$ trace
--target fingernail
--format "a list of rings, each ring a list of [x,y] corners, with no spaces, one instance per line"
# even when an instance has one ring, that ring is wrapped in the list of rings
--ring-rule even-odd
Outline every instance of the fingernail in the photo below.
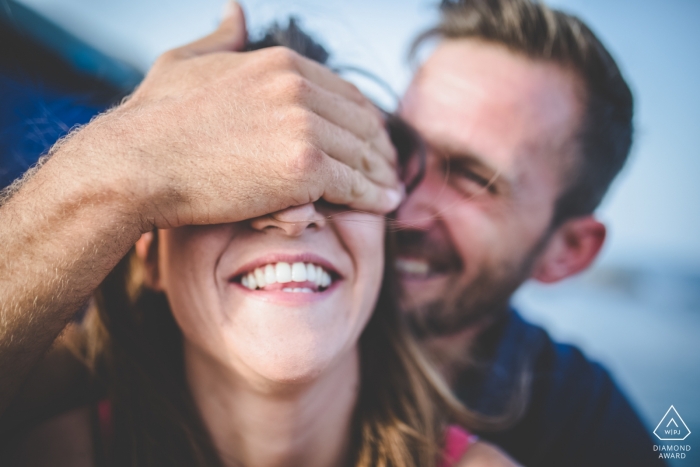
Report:
[[[392,210],[396,209],[402,201],[403,197],[400,191],[395,190],[391,189],[389,189],[385,191],[387,198],[391,206]]]
[[[226,0],[222,8],[221,15],[221,20],[222,22],[233,17],[237,10],[237,3],[233,0]]]

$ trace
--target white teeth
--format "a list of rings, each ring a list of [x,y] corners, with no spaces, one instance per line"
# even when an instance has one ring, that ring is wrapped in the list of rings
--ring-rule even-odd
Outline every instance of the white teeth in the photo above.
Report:
[[[316,285],[320,287],[321,285],[322,280],[322,276],[325,271],[319,266],[315,266],[316,272],[315,271],[316,276],[315,277],[315,281]]]
[[[249,288],[253,289],[257,288],[258,285],[257,285],[255,277],[253,273],[249,273],[247,277],[248,279],[248,284]]]
[[[307,279],[306,267],[304,263],[300,262],[295,262],[291,267],[291,280],[295,282],[305,282]]]
[[[241,277],[241,284],[245,287],[252,290],[259,288],[261,289],[270,284],[279,283],[285,284],[291,282],[311,282],[316,284],[317,288],[325,288],[331,285],[332,281],[331,275],[320,266],[309,263],[297,262],[292,264],[285,262],[280,262],[273,264],[268,264],[263,267],[259,267]],[[286,287],[281,290],[288,292],[311,293],[315,291],[307,287],[301,288]]]
[[[419,275],[426,275],[429,273],[430,269],[428,262],[420,260],[400,258],[395,261],[395,265],[396,269],[402,272]]]
[[[307,264],[306,267],[306,280],[313,282],[315,282],[316,274],[316,267],[312,264]]]
[[[258,287],[263,288],[267,283],[265,279],[265,272],[263,268],[256,268],[254,272],[255,277],[256,281]]]
[[[275,265],[275,270],[277,282],[282,283],[287,283],[292,280],[291,267],[289,263],[284,262],[280,262]]]
[[[323,271],[320,286],[323,287],[328,287],[331,283],[331,278],[329,274],[325,271]]]
[[[264,271],[265,273],[265,279],[266,285],[269,284],[273,284],[277,282],[275,270],[275,266],[271,264],[267,264]]]
[[[314,293],[313,289],[307,288],[284,288],[281,290],[285,292],[296,293]]]

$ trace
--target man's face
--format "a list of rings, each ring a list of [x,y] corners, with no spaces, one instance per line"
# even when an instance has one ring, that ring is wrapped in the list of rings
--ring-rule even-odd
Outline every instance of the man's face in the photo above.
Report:
[[[503,47],[475,40],[444,40],[418,72],[403,101],[401,114],[424,138],[428,147],[427,169],[424,179],[400,209],[398,218],[404,229],[399,231],[399,257],[397,263],[404,288],[402,304],[419,334],[442,335],[460,331],[486,315],[505,310],[512,292],[529,276],[533,264],[547,242],[556,199],[565,185],[565,177],[574,157],[576,134],[582,114],[581,84],[573,73],[554,64],[530,60]]]

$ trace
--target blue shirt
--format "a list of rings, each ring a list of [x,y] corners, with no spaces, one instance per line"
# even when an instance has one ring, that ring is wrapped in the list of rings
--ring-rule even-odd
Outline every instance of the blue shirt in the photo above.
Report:
[[[0,68],[0,145],[0,188],[8,185],[22,174],[61,137],[68,133],[75,126],[87,123],[95,115],[101,111],[103,107],[90,101],[87,97],[78,95],[68,96],[38,81],[28,79],[20,80],[3,73]]]
[[[666,465],[653,451],[653,443],[650,433],[608,371],[600,365],[590,361],[574,346],[554,342],[545,330],[527,322],[516,311],[511,310],[505,319],[493,329],[487,332],[483,344],[487,349],[476,368],[465,372],[458,379],[457,394],[471,409],[488,416],[497,416],[507,410],[514,394],[526,402],[520,417],[508,427],[492,433],[478,433],[482,438],[499,446],[519,462],[529,467],[562,466],[568,467],[587,466],[604,467],[609,466],[660,467]],[[523,381],[523,376],[529,379],[528,390],[523,393],[517,390]]]

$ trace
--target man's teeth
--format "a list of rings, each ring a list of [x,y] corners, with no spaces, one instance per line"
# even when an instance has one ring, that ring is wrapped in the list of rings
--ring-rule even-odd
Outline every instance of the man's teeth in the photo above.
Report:
[[[401,272],[414,275],[428,275],[430,271],[430,267],[428,261],[421,260],[400,258],[395,260],[395,266],[398,271]]]
[[[262,267],[257,268],[253,271],[243,276],[241,280],[242,285],[252,290],[263,288],[268,285],[277,283],[304,282],[312,282],[316,284],[317,288],[327,288],[332,282],[331,275],[320,266],[309,263],[298,262],[294,263],[279,262],[275,264],[268,264]],[[287,292],[313,293],[315,291],[306,287],[300,288],[286,287],[281,290]]]

